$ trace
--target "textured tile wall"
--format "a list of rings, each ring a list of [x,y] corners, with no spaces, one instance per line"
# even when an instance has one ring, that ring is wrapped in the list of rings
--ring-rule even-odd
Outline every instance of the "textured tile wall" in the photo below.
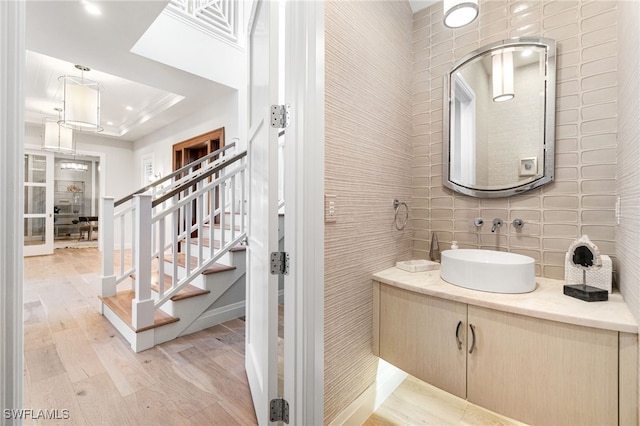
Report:
[[[528,255],[536,259],[536,274],[552,278],[564,279],[564,254],[570,243],[582,234],[587,234],[599,247],[602,253],[615,257],[615,220],[617,104],[617,47],[616,2],[603,0],[592,1],[480,0],[480,17],[469,26],[453,31],[442,24],[442,1],[414,15],[413,44],[414,51],[413,92],[412,224],[414,229],[414,258],[427,258],[431,233],[436,230],[442,250],[456,239],[461,247],[499,249]],[[486,44],[517,36],[541,36],[557,40],[556,163],[556,178],[554,182],[534,191],[508,198],[482,200],[454,193],[442,186],[442,77],[456,59]],[[473,219],[479,216],[489,223],[498,216],[506,222],[499,232],[492,234],[486,224],[479,231],[473,224]],[[524,219],[525,226],[517,231],[510,223],[517,218]]]
[[[619,54],[618,59],[618,116],[617,193],[621,197],[620,224],[616,230],[616,253],[618,260],[618,274],[620,290],[636,318],[640,321],[640,121],[639,117],[640,111],[640,3],[632,1],[621,1],[618,7]]]
[[[408,3],[396,1],[327,1],[325,5],[325,121],[325,191],[337,195],[337,222],[325,225],[325,423],[329,422],[363,392],[375,379],[377,359],[372,353],[372,274],[394,265],[396,261],[410,259],[412,247],[411,223],[402,232],[394,229],[392,200],[396,198],[409,202],[411,197],[411,176],[408,171],[411,155],[411,120],[412,14]]]

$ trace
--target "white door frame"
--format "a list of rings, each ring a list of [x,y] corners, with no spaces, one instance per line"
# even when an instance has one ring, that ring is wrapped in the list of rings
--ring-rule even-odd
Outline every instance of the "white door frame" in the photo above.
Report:
[[[20,424],[19,420],[5,418],[4,409],[18,409],[23,407],[23,233],[24,172],[23,167],[24,143],[24,86],[25,64],[25,1],[0,1],[0,45],[0,182],[0,217],[3,221],[0,225],[0,412],[0,425]]]
[[[286,183],[285,188],[286,211],[285,230],[285,251],[291,255],[290,275],[285,276],[285,339],[294,339],[293,344],[285,344],[284,364],[285,368],[284,398],[290,403],[290,425],[324,424],[324,62],[324,3],[319,1],[288,1],[285,22],[286,57],[285,102],[291,105],[291,125],[286,129],[285,168]],[[287,369],[292,370],[292,374],[286,374]]]

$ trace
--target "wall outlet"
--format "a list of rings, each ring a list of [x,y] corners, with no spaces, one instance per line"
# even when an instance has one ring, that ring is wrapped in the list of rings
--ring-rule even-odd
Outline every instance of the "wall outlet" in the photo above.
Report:
[[[333,223],[337,221],[337,195],[333,195],[325,194],[325,223]]]

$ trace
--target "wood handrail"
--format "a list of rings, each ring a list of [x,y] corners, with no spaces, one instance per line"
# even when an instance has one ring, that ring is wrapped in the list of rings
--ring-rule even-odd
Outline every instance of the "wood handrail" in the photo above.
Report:
[[[114,208],[132,199],[136,195],[143,193],[177,176],[211,158],[235,146],[235,142],[233,142],[200,158],[193,162],[188,164],[166,176],[165,176],[142,188],[118,200],[114,204]]]
[[[247,155],[247,151],[242,151],[244,152],[238,154],[231,159],[220,164],[216,166],[194,179],[184,183],[178,187],[172,190],[161,197],[156,199],[152,201],[152,207],[155,207],[160,204],[170,199],[181,192],[185,190],[204,179],[205,179],[220,171],[224,168],[238,161]]]

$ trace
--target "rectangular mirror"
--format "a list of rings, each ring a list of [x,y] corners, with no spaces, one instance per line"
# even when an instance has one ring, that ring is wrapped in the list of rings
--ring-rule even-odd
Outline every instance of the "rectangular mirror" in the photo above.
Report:
[[[533,189],[552,181],[554,174],[555,93],[555,40],[543,38],[515,38],[491,44],[471,53],[455,63],[449,72],[445,74],[443,107],[443,185],[451,189],[467,195],[484,198],[509,196]]]

